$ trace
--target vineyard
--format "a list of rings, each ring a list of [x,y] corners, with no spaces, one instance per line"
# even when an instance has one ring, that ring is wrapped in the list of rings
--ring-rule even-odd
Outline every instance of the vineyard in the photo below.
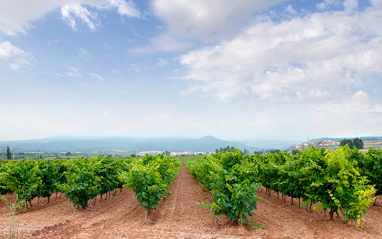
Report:
[[[149,155],[142,158],[134,159],[114,159],[110,157],[99,157],[87,159],[80,158],[76,160],[61,161],[37,160],[12,161],[1,165],[0,178],[2,193],[14,193],[16,196],[16,203],[20,204],[22,208],[28,209],[28,204],[32,208],[32,200],[37,197],[47,198],[49,204],[51,195],[58,192],[62,193],[69,199],[72,204],[74,209],[87,208],[90,199],[96,204],[98,195],[100,195],[100,200],[110,198],[111,194],[115,195],[118,189],[122,190],[123,186],[133,189],[140,205],[144,208],[145,214],[150,213],[150,209],[155,209],[161,199],[165,199],[171,193],[167,190],[180,170],[180,162],[176,159],[162,155],[154,156]]]
[[[345,222],[356,221],[359,228],[364,221],[362,217],[375,200],[375,196],[381,194],[382,164],[382,151],[371,149],[365,156],[356,149],[352,150],[345,146],[333,152],[313,148],[300,152],[293,156],[288,153],[244,156],[238,149],[231,153],[221,153],[204,157],[199,160],[188,162],[188,167],[190,171],[204,187],[211,191],[214,202],[209,205],[201,204],[209,209],[216,215],[225,215],[233,221],[237,221],[241,224],[247,221],[247,216],[252,216],[252,211],[256,209],[256,203],[260,198],[256,195],[256,191],[261,184],[270,196],[272,190],[277,193],[277,197],[290,196],[292,204],[296,198],[300,208],[302,200],[304,206],[311,210],[313,205],[316,210],[323,209],[328,211],[331,221],[334,213]]]
[[[155,236],[160,238],[177,237],[182,238],[223,237],[296,238],[325,238],[337,235],[349,238],[377,238],[381,235],[382,229],[378,222],[382,215],[382,211],[379,205],[372,206],[382,190],[382,150],[371,149],[366,154],[343,147],[333,152],[312,148],[296,154],[282,153],[259,155],[244,155],[238,150],[228,153],[220,153],[191,160],[185,159],[182,167],[179,159],[162,155],[139,158],[115,158],[109,157],[81,158],[74,160],[34,160],[10,161],[0,164],[0,194],[22,205],[18,215],[22,231],[33,238],[115,238],[113,236],[143,238]],[[6,223],[9,218],[5,204],[0,204],[0,222]]]

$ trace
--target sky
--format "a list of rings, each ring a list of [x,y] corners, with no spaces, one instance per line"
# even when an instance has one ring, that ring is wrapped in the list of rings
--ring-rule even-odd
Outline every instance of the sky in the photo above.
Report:
[[[1,0],[0,5],[0,141],[31,139],[57,136],[110,137],[186,137],[197,138],[210,135],[229,140],[262,139],[299,139],[326,137],[349,137],[382,135],[382,0],[168,0]]]

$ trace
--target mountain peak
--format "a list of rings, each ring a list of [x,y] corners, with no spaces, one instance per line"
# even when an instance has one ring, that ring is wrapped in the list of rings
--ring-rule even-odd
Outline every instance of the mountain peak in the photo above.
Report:
[[[206,136],[205,136],[199,139],[202,140],[221,140],[213,136],[208,135]]]

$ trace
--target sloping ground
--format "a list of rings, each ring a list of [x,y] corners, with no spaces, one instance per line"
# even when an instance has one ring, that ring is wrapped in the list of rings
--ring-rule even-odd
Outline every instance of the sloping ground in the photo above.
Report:
[[[274,195],[270,197],[260,192],[261,199],[258,203],[258,209],[253,217],[258,223],[266,224],[267,229],[258,229],[247,227],[241,227],[233,224],[225,217],[213,216],[211,212],[202,208],[196,203],[200,202],[211,203],[210,193],[202,189],[183,164],[181,170],[172,188],[172,196],[160,204],[158,209],[153,212],[146,224],[144,222],[144,215],[143,210],[137,202],[133,191],[125,189],[114,197],[89,206],[87,210],[74,211],[67,199],[52,197],[50,205],[46,199],[41,199],[38,206],[36,198],[33,202],[33,208],[24,213],[16,216],[20,223],[19,230],[26,238],[173,238],[382,238],[382,226],[379,221],[382,216],[382,207],[378,206],[367,210],[365,230],[357,230],[354,225],[344,224],[336,218],[332,221],[328,221],[328,216],[321,212],[309,212],[295,205],[290,205],[290,200],[283,201]],[[0,233],[6,233],[10,218],[8,210],[5,204],[0,202]]]
[[[380,139],[376,140],[365,140],[364,143],[364,149],[367,150],[371,147],[375,148],[373,149],[378,149],[382,148],[382,140]]]

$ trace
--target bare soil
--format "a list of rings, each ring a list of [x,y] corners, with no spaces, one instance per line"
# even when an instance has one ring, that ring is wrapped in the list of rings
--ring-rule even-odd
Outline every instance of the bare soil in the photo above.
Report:
[[[183,164],[179,174],[171,188],[172,196],[160,203],[158,209],[154,210],[145,224],[144,219],[144,212],[131,189],[124,189],[115,196],[99,202],[99,197],[95,206],[90,200],[88,209],[75,211],[69,201],[62,196],[57,198],[53,194],[49,205],[46,198],[40,200],[39,205],[36,198],[32,201],[33,206],[24,213],[17,215],[15,219],[19,221],[19,231],[23,238],[149,238],[382,238],[382,225],[379,221],[382,217],[382,206],[374,206],[369,209],[365,217],[366,222],[362,230],[358,230],[354,224],[343,224],[336,216],[333,221],[329,221],[329,216],[322,211],[309,212],[304,208],[298,208],[298,199],[292,206],[290,197],[284,200],[278,199],[274,192],[270,197],[263,192],[258,192],[262,199],[258,203],[258,210],[254,211],[252,219],[261,224],[265,224],[267,228],[263,229],[236,225],[228,220],[225,216],[220,217],[212,215],[209,210],[200,208],[198,202],[211,203],[211,194],[207,191],[203,190],[199,184],[191,175]],[[4,202],[0,202],[0,236],[6,237],[11,218],[8,207]],[[7,197],[14,200],[14,195],[7,195]]]

